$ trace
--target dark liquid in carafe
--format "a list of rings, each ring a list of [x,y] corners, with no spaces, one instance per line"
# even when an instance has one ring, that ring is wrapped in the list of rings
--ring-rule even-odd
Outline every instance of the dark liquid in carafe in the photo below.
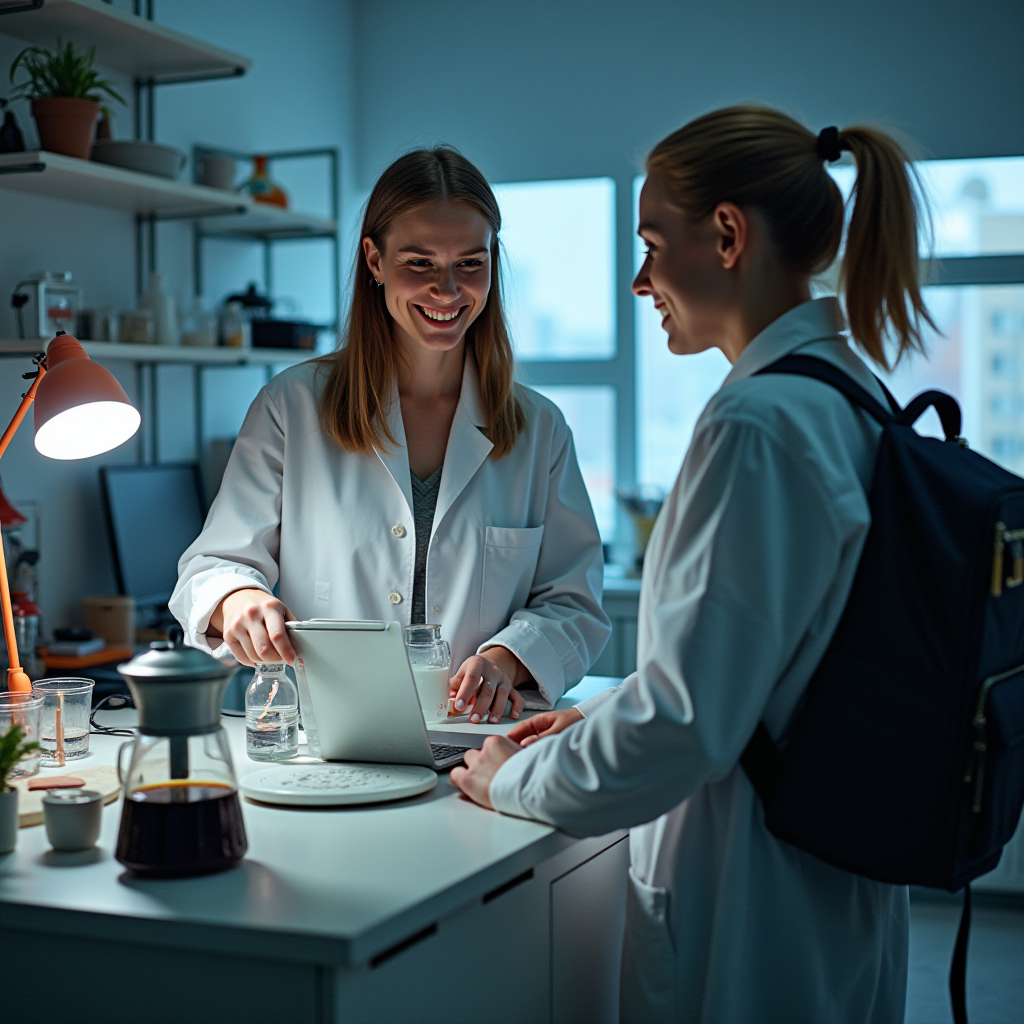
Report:
[[[199,781],[175,781],[167,783],[141,787],[130,793],[124,801],[116,857],[131,873],[152,877],[176,877],[211,873],[231,867],[243,857],[247,849],[247,840],[238,793],[228,785]]]

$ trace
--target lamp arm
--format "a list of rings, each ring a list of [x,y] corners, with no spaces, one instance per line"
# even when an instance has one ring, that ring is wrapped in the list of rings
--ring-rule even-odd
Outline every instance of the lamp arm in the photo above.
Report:
[[[17,646],[12,603],[10,591],[4,546],[0,537],[0,602],[2,606],[3,625],[9,657],[8,688],[10,692],[31,692],[31,681],[20,665],[20,658]],[[45,364],[37,358],[38,371],[32,384],[24,396],[15,414],[0,439],[0,458],[4,454],[11,440],[23,421],[34,400],[39,383],[46,371]]]

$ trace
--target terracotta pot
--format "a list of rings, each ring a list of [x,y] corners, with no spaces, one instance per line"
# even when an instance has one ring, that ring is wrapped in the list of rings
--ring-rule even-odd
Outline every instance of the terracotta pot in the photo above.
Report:
[[[89,160],[97,121],[100,115],[100,103],[92,100],[62,97],[31,100],[31,108],[39,133],[41,148],[47,151]]]

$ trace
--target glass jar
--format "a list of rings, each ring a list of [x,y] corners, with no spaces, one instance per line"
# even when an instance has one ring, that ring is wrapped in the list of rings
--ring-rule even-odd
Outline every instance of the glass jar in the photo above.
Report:
[[[441,637],[441,626],[432,624],[417,624],[403,628],[403,635],[425,722],[431,724],[443,722],[449,715],[449,690],[451,659],[450,646]]]
[[[286,673],[284,663],[259,664],[245,694],[246,730],[246,746],[248,757],[258,761],[280,761],[295,757],[298,752],[298,727],[299,713],[297,688]]]

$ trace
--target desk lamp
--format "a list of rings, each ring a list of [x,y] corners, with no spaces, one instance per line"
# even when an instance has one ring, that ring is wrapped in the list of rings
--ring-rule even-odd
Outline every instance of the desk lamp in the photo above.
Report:
[[[1,458],[34,401],[35,448],[43,455],[58,460],[81,459],[101,454],[122,444],[136,433],[142,419],[114,376],[104,367],[91,360],[78,340],[59,330],[44,354],[33,358],[36,370],[23,376],[33,381],[10,423],[0,438]],[[4,629],[9,657],[8,689],[13,692],[31,692],[31,682],[20,665],[4,548],[0,541],[0,596]]]

